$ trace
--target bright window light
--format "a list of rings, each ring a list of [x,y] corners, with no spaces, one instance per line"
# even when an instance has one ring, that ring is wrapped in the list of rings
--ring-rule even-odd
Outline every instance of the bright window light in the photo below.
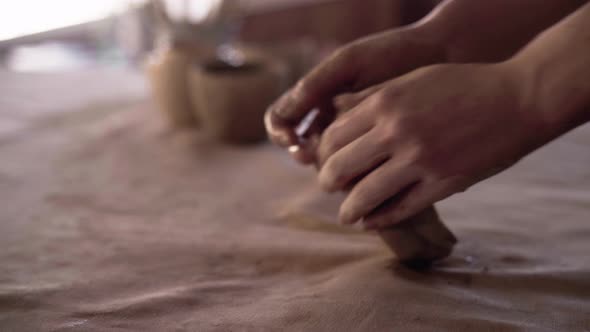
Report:
[[[50,30],[82,23],[100,19],[121,11],[130,5],[145,2],[146,0],[57,0],[20,0],[16,1],[4,1],[0,2],[0,40],[6,40],[21,36]]]

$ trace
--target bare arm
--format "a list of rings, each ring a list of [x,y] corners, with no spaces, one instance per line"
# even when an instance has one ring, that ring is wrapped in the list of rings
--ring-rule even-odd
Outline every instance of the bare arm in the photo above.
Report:
[[[587,4],[573,14],[542,34],[512,59],[508,63],[514,67],[520,73],[525,91],[523,93],[525,107],[536,111],[548,130],[550,137],[560,135],[577,126],[590,121],[590,4]]]
[[[340,190],[352,187],[340,210],[341,221],[351,223],[361,220],[369,227],[382,227],[401,221],[436,202],[465,189],[511,166],[527,154],[573,128],[590,120],[590,4],[587,4],[540,35],[510,60],[495,63],[446,64],[424,67],[387,83],[329,126],[322,135],[317,151],[320,168],[319,182],[327,190]]]
[[[444,45],[447,62],[493,62],[505,60],[514,54],[519,50],[539,33],[557,22],[584,4],[588,0],[498,0],[490,1],[451,0],[443,2],[423,23],[435,35],[438,42]]]
[[[412,26],[396,29],[357,41],[342,48],[299,81],[297,85],[276,102],[268,111],[265,120],[271,140],[282,146],[300,145],[293,129],[311,109],[330,102],[335,96],[344,92],[356,92],[383,82],[423,66],[437,63],[452,62],[481,62],[503,60],[516,52],[527,42],[538,33],[561,19],[579,7],[586,0],[497,0],[493,1],[449,0],[444,3],[425,19]],[[298,159],[309,162],[309,157],[293,155]]]

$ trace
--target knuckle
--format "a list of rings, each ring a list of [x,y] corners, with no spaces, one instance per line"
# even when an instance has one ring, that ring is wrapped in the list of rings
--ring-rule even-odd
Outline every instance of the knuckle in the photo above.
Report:
[[[332,142],[327,143],[324,147],[321,152],[321,157],[320,155],[321,160],[325,163],[329,160],[332,155],[336,153],[338,149],[337,148],[336,143]]]
[[[321,144],[320,151],[321,157],[325,159],[329,157],[336,152],[339,148],[338,135],[338,131],[337,127],[333,126],[329,126],[323,134]]]
[[[427,161],[430,156],[429,152],[425,145],[420,142],[415,142],[413,148],[413,158],[416,162],[421,163]]]
[[[338,96],[333,99],[333,103],[337,110],[341,112],[345,112],[353,108],[357,103],[357,99],[355,95],[351,94],[343,94]]]
[[[405,143],[407,156],[410,161],[415,164],[426,164],[430,157],[430,150],[424,140],[416,136],[414,136],[407,139]]]
[[[389,101],[389,95],[385,92],[387,91],[381,91],[377,93],[371,98],[373,108],[378,109],[376,110],[382,111],[386,109]]]
[[[419,159],[416,152],[413,148],[404,148],[399,151],[398,156],[398,160],[400,167],[406,169],[415,171],[414,173],[425,169],[425,166],[422,160]]]
[[[374,94],[371,98],[370,103],[370,107],[373,111],[376,116],[384,117],[389,117],[394,114],[391,110],[399,108],[401,104],[399,99],[396,93],[390,91],[390,89],[384,89]]]
[[[400,102],[407,89],[403,86],[405,85],[395,82],[390,83],[386,88],[381,90],[381,94],[383,97],[384,101],[390,102],[391,101],[395,101],[398,105]]]
[[[383,126],[383,127],[380,131],[375,142],[377,149],[382,150],[389,150],[396,142],[396,131],[391,128],[393,126]]]
[[[336,127],[333,122],[332,124],[328,126],[325,130],[322,135],[322,143],[326,145],[327,146],[332,146],[334,143],[336,136],[337,131],[337,127]]]

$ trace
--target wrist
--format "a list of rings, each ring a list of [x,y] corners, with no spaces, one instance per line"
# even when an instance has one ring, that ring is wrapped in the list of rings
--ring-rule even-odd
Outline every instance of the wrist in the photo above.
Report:
[[[536,123],[537,129],[549,139],[553,139],[578,126],[590,120],[588,109],[590,105],[590,86],[580,80],[574,66],[569,72],[566,67],[547,62],[545,58],[524,52],[502,63],[503,67],[510,71],[512,79],[518,92],[518,96],[522,110],[528,113],[531,118]]]
[[[440,44],[444,45],[446,62],[468,63],[477,62],[497,62],[509,59],[539,33],[556,23],[575,10],[588,0],[523,0],[519,1],[509,0],[483,1],[461,0],[446,0],[418,24],[425,26],[429,32]],[[527,18],[523,19],[522,13],[527,13]]]
[[[433,12],[422,20],[408,26],[402,28],[402,33],[406,36],[405,40],[410,41],[421,49],[423,54],[431,60],[427,61],[432,64],[448,63],[448,42],[449,40],[447,30],[439,25],[435,18],[437,13]]]
[[[511,117],[509,121],[519,123],[524,139],[523,144],[529,149],[534,149],[546,143],[554,138],[558,135],[555,126],[540,111],[538,107],[538,101],[531,97],[530,92],[530,85],[529,78],[522,69],[522,66],[517,61],[509,60],[504,62],[477,64],[485,69],[481,78],[482,81],[489,80],[494,80],[496,86],[500,89],[498,93],[498,98],[505,98],[510,101],[505,105],[510,105]]]
[[[453,1],[447,1],[437,7],[427,16],[415,24],[416,29],[418,34],[422,35],[424,39],[429,41],[431,45],[435,45],[438,50],[441,59],[440,63],[447,63],[451,62],[458,63],[489,62],[495,62],[494,55],[499,47],[488,48],[484,47],[480,44],[482,40],[486,40],[486,33],[482,30],[480,25],[473,23],[471,15],[466,15],[466,11],[460,9],[468,5],[459,0]],[[476,4],[475,9],[481,6]]]
[[[554,138],[590,120],[590,85],[588,81],[590,74],[590,65],[587,60],[590,49],[587,41],[590,37],[590,2],[559,23],[542,33],[520,52],[506,63],[517,75],[521,92],[523,104],[539,118],[544,127]]]

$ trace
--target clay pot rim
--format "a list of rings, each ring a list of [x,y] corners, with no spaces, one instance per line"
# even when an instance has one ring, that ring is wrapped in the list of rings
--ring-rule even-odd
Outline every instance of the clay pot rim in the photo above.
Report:
[[[226,62],[219,58],[209,58],[193,63],[191,67],[195,67],[199,70],[205,72],[210,75],[241,75],[259,72],[269,67],[269,64],[260,59],[247,59],[242,65],[236,66]]]
[[[236,45],[236,47],[245,54],[245,63],[250,64],[254,63],[258,65],[252,70],[239,70],[213,71],[205,70],[203,64],[213,60],[220,60],[213,54],[209,54],[209,56],[191,61],[189,65],[190,70],[196,70],[211,75],[225,76],[234,75],[245,75],[269,70],[276,72],[288,73],[289,69],[287,63],[279,57],[262,48],[241,44]]]

